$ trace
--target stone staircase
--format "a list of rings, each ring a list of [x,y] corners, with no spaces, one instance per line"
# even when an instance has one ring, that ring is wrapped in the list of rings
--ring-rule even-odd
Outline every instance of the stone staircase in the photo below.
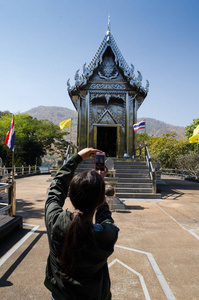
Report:
[[[127,209],[125,205],[119,198],[115,196],[116,197],[107,197],[106,201],[107,201],[111,210],[118,211],[127,211]],[[75,172],[75,174],[76,174],[83,171],[90,170],[94,169],[94,158],[92,158],[82,162],[78,167]],[[106,183],[106,177],[105,180],[106,184],[109,184],[108,179]]]
[[[86,171],[94,169],[94,158],[90,158],[90,159],[85,160],[80,163],[82,164],[79,164],[75,172],[75,174],[79,173],[83,171]]]
[[[129,159],[122,158],[120,159],[113,158],[114,163],[114,167],[116,171],[115,177],[119,179],[116,187],[116,192],[114,202],[115,210],[120,209],[118,208],[124,209],[123,200],[130,201],[137,201],[141,199],[147,201],[149,201],[161,199],[161,194],[159,193],[154,194],[153,191],[152,181],[149,174],[149,170],[146,164],[146,162],[136,161]],[[82,162],[77,168],[76,173],[81,171],[94,169],[94,158],[90,159]]]
[[[153,191],[152,181],[150,177],[149,170],[145,162],[135,161],[131,159],[114,159],[114,164],[116,171],[116,175],[114,175],[120,179],[116,187],[116,196],[122,200],[127,199],[161,199],[161,194],[159,193],[154,194]]]

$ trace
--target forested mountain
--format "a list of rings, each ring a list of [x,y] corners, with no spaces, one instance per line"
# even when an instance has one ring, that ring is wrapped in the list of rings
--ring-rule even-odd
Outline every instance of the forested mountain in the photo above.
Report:
[[[72,142],[76,144],[77,128],[77,112],[74,110],[69,109],[64,107],[52,106],[38,106],[40,107],[33,108],[27,111],[31,116],[36,118],[40,120],[42,119],[46,119],[53,122],[55,124],[59,125],[60,122],[67,119],[72,118]],[[146,118],[146,131],[149,135],[158,136],[158,137],[165,133],[175,132],[177,136],[177,138],[184,138],[185,131],[185,127],[171,125],[161,121],[154,119],[150,118]],[[141,130],[137,132],[142,134],[145,130]],[[68,129],[63,129],[69,132],[71,128],[66,128]],[[138,121],[139,121],[145,118],[139,118]],[[69,134],[67,138],[68,140],[69,138]]]
[[[42,120],[46,119],[52,122],[57,125],[61,122],[68,119],[72,118],[72,135],[71,133],[72,138],[71,139],[74,144],[77,144],[77,117],[78,115],[76,111],[64,107],[50,106],[38,106],[27,111],[27,113],[33,117],[37,118],[39,120],[43,119]],[[70,139],[70,135],[66,135],[66,140],[69,141]],[[70,132],[70,128],[66,128],[68,129],[62,129],[68,132]]]
[[[146,131],[149,135],[154,136],[160,137],[162,134],[166,133],[175,132],[177,136],[178,139],[184,138],[185,136],[185,128],[181,126],[175,126],[170,124],[164,123],[166,122],[161,121],[151,118],[146,118]],[[140,121],[144,118],[139,118],[138,121]],[[142,130],[141,132],[141,130],[137,132],[140,133],[144,131]]]

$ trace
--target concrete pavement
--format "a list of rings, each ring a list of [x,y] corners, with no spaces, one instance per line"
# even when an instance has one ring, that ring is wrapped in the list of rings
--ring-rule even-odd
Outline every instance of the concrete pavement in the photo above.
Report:
[[[177,179],[163,178],[161,189],[163,202],[126,202],[128,212],[113,212],[114,221],[120,229],[119,237],[113,254],[108,261],[112,285],[113,300],[148,299],[168,299],[191,300],[199,299],[199,184]],[[22,231],[16,232],[0,244],[0,299],[6,300],[17,299],[23,300],[30,299],[40,299],[44,300],[51,299],[50,293],[43,285],[46,261],[48,254],[48,245],[44,222],[44,206],[46,190],[49,185],[49,175],[41,175],[17,180],[17,213],[23,216],[24,227]],[[71,203],[67,200],[65,206],[72,210]]]

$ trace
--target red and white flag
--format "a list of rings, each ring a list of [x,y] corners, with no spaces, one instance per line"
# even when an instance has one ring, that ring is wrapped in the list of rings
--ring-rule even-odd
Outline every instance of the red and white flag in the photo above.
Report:
[[[138,131],[138,130],[146,128],[145,127],[145,119],[133,125],[133,127],[134,131]]]
[[[7,135],[5,139],[4,144],[8,146],[13,152],[14,150],[15,135],[14,126],[14,115],[13,118],[11,122],[11,124],[7,133]]]

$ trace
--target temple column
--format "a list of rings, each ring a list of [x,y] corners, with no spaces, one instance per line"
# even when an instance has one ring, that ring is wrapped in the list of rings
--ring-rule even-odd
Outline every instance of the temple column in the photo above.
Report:
[[[135,96],[131,95],[128,95],[129,99],[129,152],[128,152],[131,158],[133,154],[134,144],[133,127],[133,123],[134,119],[133,118],[134,112],[133,97]]]
[[[80,101],[79,122],[79,149],[83,149],[83,148],[87,147],[87,142],[86,138],[87,134],[87,122],[86,117],[87,113],[86,108],[86,101],[85,97],[81,97],[80,95]]]
[[[135,96],[133,99],[133,124],[137,123],[137,108],[138,110],[137,105],[137,100]],[[135,148],[136,144],[135,146],[136,138],[136,132],[133,130],[132,129],[133,133],[132,131],[133,139],[133,148],[132,155],[134,155],[135,157],[136,151],[136,146]]]
[[[88,95],[87,93],[85,100],[86,100],[86,130],[87,134],[86,137],[87,143],[87,147],[91,146],[90,145],[89,140],[89,130],[90,114],[90,94],[88,91]]]
[[[129,146],[129,97],[127,92],[126,94],[126,151],[129,155],[129,149],[130,151]]]

